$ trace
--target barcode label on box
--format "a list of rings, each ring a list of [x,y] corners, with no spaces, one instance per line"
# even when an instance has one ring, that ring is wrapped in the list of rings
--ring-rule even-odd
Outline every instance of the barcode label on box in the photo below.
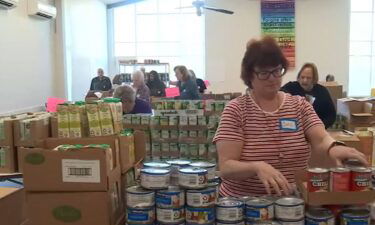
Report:
[[[63,159],[62,162],[62,178],[63,182],[72,182],[93,183],[100,183],[100,161],[98,160],[85,160],[67,159]]]

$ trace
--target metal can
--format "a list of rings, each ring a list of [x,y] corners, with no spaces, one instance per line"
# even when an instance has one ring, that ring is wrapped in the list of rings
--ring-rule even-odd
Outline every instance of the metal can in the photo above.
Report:
[[[350,180],[351,174],[350,169],[342,167],[337,167],[339,168],[332,168],[330,171],[330,191],[339,192],[346,191],[350,191]]]
[[[280,220],[285,221],[298,221],[304,218],[305,213],[304,212],[304,208],[305,208],[304,204],[304,200],[294,197],[283,197],[285,198],[281,198],[276,201],[275,202],[275,217]]]
[[[127,224],[153,224],[153,223],[155,219],[155,211],[154,207],[149,207],[151,208],[127,208]]]
[[[215,188],[216,202],[218,201],[219,197],[219,188],[220,184],[217,182],[210,182],[208,183],[208,187],[210,187]]]
[[[207,171],[206,169],[187,167],[189,168],[183,168],[179,169],[179,185],[186,188],[195,189],[201,189],[207,187],[208,180],[207,177]]]
[[[156,206],[160,208],[179,208],[184,206],[185,204],[185,194],[184,190],[182,190],[177,186],[171,186],[167,188],[169,189],[164,190],[160,190],[156,192]]]
[[[218,221],[225,222],[234,222],[243,221],[244,217],[243,215],[244,207],[244,203],[240,200],[236,198],[231,198],[226,197],[219,199],[217,204],[216,205],[216,218]]]
[[[253,198],[255,199],[251,199],[246,202],[246,220],[259,221],[272,220],[274,217],[274,207],[273,203],[269,200],[261,198]]]
[[[198,162],[194,162],[190,163],[190,166],[195,167],[202,168],[206,169],[208,173],[207,175],[208,177],[208,181],[214,180],[215,179],[216,171],[216,164],[208,162],[200,161],[196,161]]]
[[[133,186],[126,189],[126,203],[128,207],[133,208],[148,208],[154,206],[155,202],[155,195],[154,191],[152,191],[146,190],[139,186]]]
[[[215,219],[215,211],[214,207],[208,208],[201,208],[189,207],[190,206],[186,207],[186,222],[190,224],[192,223],[195,224],[213,224]]]
[[[171,168],[171,164],[163,162],[146,162],[144,163],[143,164],[144,168],[152,168],[165,169],[169,169]]]
[[[306,212],[305,223],[307,225],[335,225],[335,218],[333,214],[329,209],[323,208],[314,208],[310,209]]]
[[[277,221],[281,224],[279,225],[305,225],[305,221],[303,218],[302,220],[296,221]]]
[[[311,192],[327,192],[329,189],[329,171],[328,169],[320,168],[311,168],[309,169],[308,170],[308,191]]]
[[[192,161],[186,160],[177,159],[175,160],[170,160],[166,161],[167,163],[171,165],[171,185],[178,185],[178,181],[179,171],[180,168],[184,168],[188,167],[191,162]]]
[[[341,224],[344,225],[356,225],[360,224],[361,225],[370,225],[370,214],[369,210],[365,209],[345,209],[347,210],[343,210],[341,214]]]
[[[372,186],[371,175],[372,177],[372,171],[370,168],[360,167],[355,167],[357,168],[352,168],[351,177],[351,183],[350,188],[351,186],[351,191],[366,191],[371,190]]]
[[[162,208],[156,208],[157,221],[160,222],[168,224],[179,224],[185,220],[185,211],[184,207],[179,207],[181,208],[166,208],[168,209]]]
[[[141,185],[143,188],[150,189],[164,189],[168,187],[169,186],[170,174],[170,170],[166,169],[146,168],[142,169],[141,170]]]
[[[363,163],[361,162],[357,159],[348,159],[344,161],[343,160],[344,167],[351,169],[357,167],[363,167]]]
[[[187,190],[186,193],[186,202],[188,206],[200,208],[205,207],[215,206],[214,205],[216,201],[216,189],[214,188],[204,188],[206,189],[192,190]]]
[[[154,225],[171,225],[167,223],[166,223],[158,222]],[[173,224],[176,225],[185,225],[185,221],[182,221],[184,222]]]
[[[272,220],[266,221],[255,221],[247,220],[246,223],[246,225],[280,225],[280,222],[276,221],[270,221]]]
[[[245,221],[241,220],[243,221],[230,222],[222,221],[218,221],[217,220],[216,225],[245,225]]]

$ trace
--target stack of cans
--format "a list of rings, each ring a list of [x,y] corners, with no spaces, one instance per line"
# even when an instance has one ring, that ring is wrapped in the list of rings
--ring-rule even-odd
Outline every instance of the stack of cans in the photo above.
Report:
[[[231,198],[225,197],[220,199],[219,199],[216,205],[216,224],[219,225],[243,225],[245,224],[244,219],[244,202],[236,198]]]
[[[167,224],[179,224],[184,223],[185,219],[185,194],[184,190],[182,190],[177,186],[171,186],[167,189],[163,190],[158,190],[156,193],[156,208],[157,222],[162,225]]]
[[[139,186],[134,186],[127,188],[126,193],[127,218],[128,224],[153,224],[155,220],[155,195],[154,191],[146,190]]]
[[[275,216],[278,221],[282,224],[304,225],[305,221],[304,222],[305,214],[305,207],[304,200],[294,197],[285,197],[279,199],[275,201]]]

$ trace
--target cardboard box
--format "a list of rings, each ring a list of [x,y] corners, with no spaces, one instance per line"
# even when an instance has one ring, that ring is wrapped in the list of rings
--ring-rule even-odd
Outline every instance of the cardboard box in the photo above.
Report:
[[[141,131],[135,131],[133,135],[134,136],[119,136],[120,154],[121,173],[123,173],[127,172],[130,168],[134,166],[134,164],[144,159],[146,154],[146,139],[145,132]]]
[[[37,149],[19,150],[27,152],[23,159],[23,167],[25,187],[27,191],[105,191],[109,189],[109,185],[119,178],[120,174],[118,139],[115,137],[100,137],[96,138],[68,139],[46,139],[44,149]],[[51,149],[63,144],[80,144],[84,145],[93,144],[110,144],[112,151],[90,148],[77,150],[61,151],[52,151]],[[114,167],[111,169],[111,164]]]
[[[375,200],[375,191],[348,192],[308,192],[307,187],[307,172],[303,170],[301,171],[295,171],[295,178],[297,186],[306,204],[314,206],[329,205],[357,205],[370,203]]]
[[[41,116],[37,116],[30,118],[18,120],[15,120],[13,128],[14,140],[15,146],[32,147],[37,147],[42,143],[44,139],[50,137],[50,120],[49,115],[43,115]]]
[[[343,86],[338,84],[337,82],[319,82],[322,86],[326,87],[328,91],[329,92],[333,102],[334,102],[335,106],[337,106],[337,100],[343,98]]]
[[[109,185],[110,189],[106,192],[29,192],[26,194],[28,214],[32,224],[35,225],[64,225],[68,224],[77,225],[113,225],[120,224],[124,217],[124,208],[120,188],[121,188],[119,178],[116,182]]]
[[[9,225],[19,225],[25,221],[25,213],[24,206],[25,208],[24,201],[25,203],[24,189],[22,188],[18,188],[0,187],[0,224]]]
[[[16,170],[20,173],[23,173],[23,162],[25,157],[28,153],[28,150],[33,149],[43,150],[43,148],[38,148],[22,147],[17,147],[17,165],[18,170]]]
[[[12,146],[14,145],[13,140],[13,122],[10,117],[5,117],[7,118],[0,118],[0,146]]]
[[[12,173],[17,172],[18,168],[17,163],[18,165],[17,158],[17,152],[15,147],[13,146],[0,146],[0,173]]]
[[[50,119],[51,129],[51,137],[56,138],[58,138],[59,134],[58,133],[58,121],[57,117],[53,115],[53,117],[52,115]]]
[[[347,123],[346,126],[348,130],[353,131],[357,127],[368,127],[374,120],[375,119],[372,108],[373,108],[373,104],[370,102],[366,101],[362,101],[351,99],[344,98],[342,99],[338,99],[337,102],[337,114],[342,116],[345,117]]]

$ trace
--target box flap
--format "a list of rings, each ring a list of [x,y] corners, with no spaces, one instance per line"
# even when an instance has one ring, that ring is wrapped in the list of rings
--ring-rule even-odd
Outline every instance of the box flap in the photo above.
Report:
[[[3,197],[4,198],[10,195],[11,194],[16,192],[20,190],[19,188],[8,188],[0,187],[0,201]]]
[[[352,113],[351,115],[355,117],[371,117],[374,115],[370,113]]]

